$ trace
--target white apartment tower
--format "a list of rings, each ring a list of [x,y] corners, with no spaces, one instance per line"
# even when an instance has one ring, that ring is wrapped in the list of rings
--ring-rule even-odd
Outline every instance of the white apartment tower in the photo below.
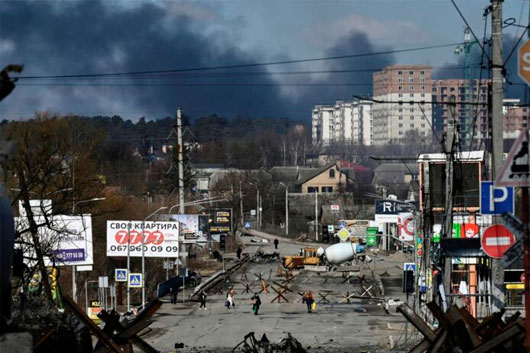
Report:
[[[371,135],[371,113],[372,101],[345,101],[339,100],[333,105],[316,105],[313,110],[312,115],[312,137],[313,145],[318,146],[327,146],[335,144],[357,144],[372,145]]]
[[[373,145],[380,145],[391,143],[403,143],[409,137],[408,132],[416,130],[420,137],[430,138],[432,134],[432,109],[431,104],[432,98],[431,67],[424,65],[397,65],[384,68],[381,72],[373,73],[373,98],[375,102],[372,109],[373,133]]]

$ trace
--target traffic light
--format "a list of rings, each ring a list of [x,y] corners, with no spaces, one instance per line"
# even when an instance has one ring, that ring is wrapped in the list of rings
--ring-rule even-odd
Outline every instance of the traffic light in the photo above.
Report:
[[[328,243],[329,243],[329,234],[328,227],[327,225],[323,225],[322,228],[322,238],[323,242]]]
[[[226,239],[226,234],[220,234],[220,250],[225,251]]]
[[[403,274],[403,293],[410,293],[414,292],[414,272],[412,271],[404,271]]]

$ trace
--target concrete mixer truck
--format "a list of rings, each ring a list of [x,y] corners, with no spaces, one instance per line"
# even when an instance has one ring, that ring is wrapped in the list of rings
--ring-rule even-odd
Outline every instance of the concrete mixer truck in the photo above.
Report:
[[[349,242],[338,243],[325,248],[321,247],[317,249],[315,248],[306,248],[302,250],[300,255],[287,256],[283,257],[282,263],[285,268],[292,269],[298,269],[310,266],[328,265],[333,266],[353,260],[357,255],[364,252],[364,248],[361,244]]]
[[[357,254],[364,252],[364,246],[358,243],[347,242],[343,243],[338,243],[330,246],[325,249],[321,247],[317,250],[317,256],[323,260],[321,264],[336,265],[349,261],[353,260]]]

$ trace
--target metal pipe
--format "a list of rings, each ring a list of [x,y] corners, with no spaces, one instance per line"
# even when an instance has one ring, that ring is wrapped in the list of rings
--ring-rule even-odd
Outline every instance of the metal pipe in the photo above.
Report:
[[[164,206],[158,209],[146,217],[142,222],[142,275],[142,308],[146,307],[145,306],[145,285],[146,281],[145,264],[145,238],[144,233],[145,225],[145,221],[160,211],[169,208]]]

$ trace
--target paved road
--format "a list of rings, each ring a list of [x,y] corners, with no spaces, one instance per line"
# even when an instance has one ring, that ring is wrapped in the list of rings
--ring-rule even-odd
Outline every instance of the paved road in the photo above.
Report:
[[[260,294],[263,304],[257,317],[252,314],[250,298],[253,293],[244,293],[244,285],[249,283],[254,291],[260,291],[260,282],[256,280],[255,274],[262,274],[268,283],[279,289],[278,285],[272,282],[280,283],[285,278],[276,276],[276,272],[279,262],[269,262],[251,263],[244,279],[240,272],[232,276],[231,283],[225,284],[225,289],[233,285],[237,293],[235,300],[237,306],[233,309],[224,308],[225,295],[209,293],[207,310],[199,310],[199,303],[191,302],[174,305],[165,303],[155,317],[156,320],[145,339],[163,352],[175,351],[174,343],[184,343],[188,349],[193,347],[199,351],[220,351],[225,348],[231,348],[241,341],[247,332],[255,332],[258,339],[264,332],[273,343],[279,341],[288,331],[306,347],[342,348],[369,345],[380,345],[384,347],[388,345],[390,335],[398,337],[404,321],[401,315],[393,312],[389,315],[377,304],[359,300],[353,300],[349,303],[336,303],[341,300],[340,294],[360,292],[357,276],[353,276],[352,283],[344,282],[342,277],[317,276],[306,271],[298,275],[288,286],[292,291],[285,294],[289,302],[270,303],[276,295],[272,289],[269,294]],[[317,301],[322,299],[321,293],[327,290],[332,291],[336,294],[329,304],[318,303],[316,312],[308,314],[305,305],[300,302],[298,293],[309,289],[313,291]],[[301,245],[280,241],[280,253],[285,254],[292,254],[297,252]],[[266,251],[273,251],[274,246],[270,243],[265,245],[257,245],[246,239],[244,243],[249,243],[244,251],[253,252],[259,247]],[[379,269],[388,273],[400,265],[389,260],[376,263]],[[387,288],[387,295],[403,300],[400,291],[395,288]],[[400,279],[391,276],[386,278],[385,282],[400,286]],[[362,266],[364,272],[372,267]]]

